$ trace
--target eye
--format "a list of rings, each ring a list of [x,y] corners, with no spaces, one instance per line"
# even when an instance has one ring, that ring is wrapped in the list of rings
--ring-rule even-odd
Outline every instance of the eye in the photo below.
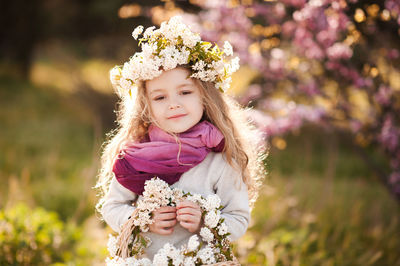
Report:
[[[183,95],[187,95],[192,93],[192,91],[183,91],[181,92]]]
[[[158,101],[162,100],[166,97],[162,96],[158,96],[156,97],[152,100]]]

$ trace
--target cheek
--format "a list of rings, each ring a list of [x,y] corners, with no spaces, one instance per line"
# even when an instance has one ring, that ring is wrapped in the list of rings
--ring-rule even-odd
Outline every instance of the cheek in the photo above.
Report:
[[[162,114],[162,106],[161,108],[160,104],[153,102],[151,102],[150,105],[150,113],[152,118],[157,120]]]
[[[204,111],[204,107],[203,102],[201,99],[197,99],[193,101],[191,105],[192,111],[196,113],[198,116],[202,116],[202,115]]]
[[[199,112],[203,113],[204,111],[204,103],[203,99],[199,97],[197,100],[197,104],[199,111]]]

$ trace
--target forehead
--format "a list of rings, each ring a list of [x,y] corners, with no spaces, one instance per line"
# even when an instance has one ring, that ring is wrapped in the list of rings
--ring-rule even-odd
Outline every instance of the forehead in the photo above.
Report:
[[[174,89],[180,86],[190,84],[194,84],[194,83],[193,79],[189,77],[191,72],[189,70],[182,68],[176,68],[171,70],[165,71],[159,76],[151,80],[146,81],[145,83],[147,91],[150,93],[157,90],[164,89]]]

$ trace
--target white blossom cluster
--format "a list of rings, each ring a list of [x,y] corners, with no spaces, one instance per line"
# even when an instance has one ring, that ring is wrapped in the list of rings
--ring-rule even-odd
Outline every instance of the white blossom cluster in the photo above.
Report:
[[[118,238],[110,235],[107,246],[111,257],[106,260],[106,265],[196,265],[211,264],[218,261],[221,257],[220,248],[230,248],[228,236],[229,236],[228,228],[221,217],[221,201],[218,195],[210,195],[205,198],[198,194],[194,194],[186,193],[179,189],[170,187],[167,183],[156,177],[146,181],[142,198],[137,204],[138,210],[133,218],[135,226],[140,228],[141,232],[148,232],[148,225],[152,223],[151,212],[162,206],[173,205],[182,200],[188,200],[197,203],[201,208],[204,218],[204,225],[201,229],[199,234],[202,240],[196,234],[191,236],[187,244],[178,249],[169,243],[166,244],[157,252],[152,261],[145,258],[138,258],[134,256],[124,259],[116,256],[118,248],[117,246]],[[131,247],[136,251],[131,254],[139,254],[138,250],[141,250],[147,246],[136,246],[142,244],[138,242]],[[207,242],[206,246],[202,247],[201,242]],[[133,235],[128,242],[133,243]],[[139,236],[135,235],[136,239]]]
[[[107,266],[151,266],[153,265],[150,259],[147,258],[137,259],[133,257],[131,257],[124,259],[120,257],[117,256],[113,258],[106,258],[106,262],[105,260]]]
[[[186,250],[192,253],[185,252],[185,249],[181,250],[176,248],[172,245],[168,243],[164,245],[164,247],[158,251],[153,260],[153,265],[163,265],[167,266],[171,264],[174,265],[180,265],[189,266],[202,265],[216,263],[216,250],[213,246],[208,244],[203,248],[199,249],[200,245],[199,240],[197,235],[193,235],[189,240]],[[192,255],[186,255],[190,253]]]
[[[145,189],[143,193],[143,197],[137,202],[137,211],[133,221],[135,226],[139,226],[142,232],[147,232],[149,228],[149,225],[153,223],[153,221],[151,217],[151,213],[158,208],[162,206],[167,206],[172,200],[174,196],[173,192],[166,182],[158,178],[154,178],[145,182]]]
[[[138,259],[131,257],[124,259],[116,255],[118,249],[117,245],[118,241],[118,237],[116,237],[110,234],[109,239],[107,244],[107,248],[111,257],[106,258],[106,265],[119,266],[151,266],[152,264],[151,260],[146,258]]]
[[[109,234],[109,240],[108,238],[107,248],[109,252],[109,254],[113,257],[115,257],[118,249],[117,245],[118,239],[119,238],[112,236],[114,235]]]
[[[110,72],[110,78],[111,82],[119,91],[120,97],[125,92],[132,91],[140,81],[150,80],[161,75],[162,71],[166,71],[175,68],[179,65],[190,64],[193,72],[191,77],[206,81],[214,82],[217,89],[219,89],[225,92],[230,86],[232,74],[239,69],[239,58],[236,57],[229,62],[225,60],[225,56],[232,56],[233,52],[232,47],[228,41],[225,41],[222,52],[216,45],[212,48],[210,43],[201,41],[199,34],[193,33],[187,25],[183,23],[181,16],[175,16],[168,21],[162,23],[159,29],[155,30],[155,26],[147,28],[144,32],[143,26],[139,26],[134,29],[132,35],[136,40],[143,32],[143,37],[138,45],[142,48],[142,52],[137,52],[122,66],[116,66]]]

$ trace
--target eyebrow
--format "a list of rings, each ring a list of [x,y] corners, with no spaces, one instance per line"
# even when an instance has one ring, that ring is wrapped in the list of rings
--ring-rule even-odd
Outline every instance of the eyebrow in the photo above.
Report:
[[[193,83],[186,82],[179,84],[177,87],[178,89],[187,85],[194,85]],[[155,89],[150,92],[150,94],[152,94],[156,92],[166,90],[164,89],[158,88],[160,89]]]

